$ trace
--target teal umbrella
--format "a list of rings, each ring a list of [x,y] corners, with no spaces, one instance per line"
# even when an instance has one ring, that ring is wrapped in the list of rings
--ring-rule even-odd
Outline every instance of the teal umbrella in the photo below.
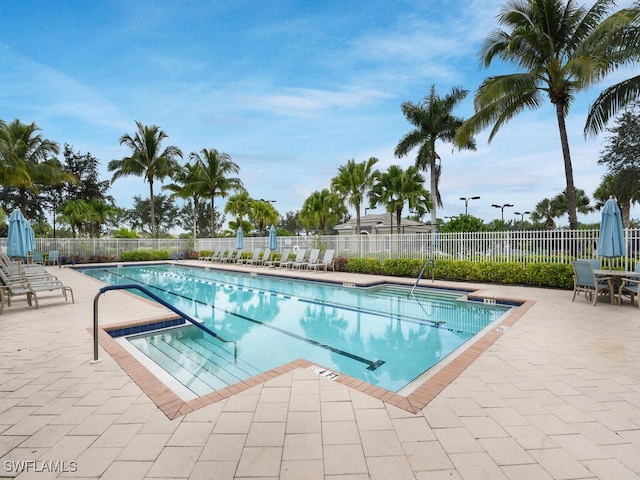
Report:
[[[607,201],[604,206],[601,213],[601,221],[598,248],[598,255],[602,257],[611,258],[625,256],[627,252],[623,229],[620,209],[615,198],[611,196]]]
[[[240,250],[243,249],[243,232],[242,227],[239,227],[237,231],[236,240],[236,249]]]
[[[11,213],[9,219],[9,223],[7,239],[7,255],[11,257],[19,257],[26,258],[30,252],[34,249],[34,243],[33,238],[30,233],[32,231],[28,221],[24,217],[22,213],[18,208]]]
[[[269,249],[273,251],[273,250],[277,250],[278,246],[277,238],[276,229],[274,225],[273,224],[270,228],[269,233]]]

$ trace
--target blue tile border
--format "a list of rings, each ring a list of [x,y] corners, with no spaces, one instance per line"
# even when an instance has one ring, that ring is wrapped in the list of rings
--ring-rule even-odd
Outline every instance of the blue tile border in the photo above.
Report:
[[[121,328],[109,329],[104,329],[112,338],[116,338],[136,334],[182,325],[186,323],[185,319],[181,318],[175,318],[177,319],[166,320],[155,322],[140,324]]]

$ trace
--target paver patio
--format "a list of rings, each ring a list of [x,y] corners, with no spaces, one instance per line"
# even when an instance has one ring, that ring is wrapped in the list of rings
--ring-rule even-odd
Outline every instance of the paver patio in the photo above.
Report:
[[[640,478],[640,310],[627,302],[620,306],[599,302],[595,308],[582,297],[571,303],[571,292],[514,286],[472,285],[490,296],[531,300],[532,305],[489,344],[487,349],[415,414],[362,391],[324,378],[300,366],[170,419],[111,355],[100,349],[101,362],[92,364],[92,337],[93,301],[100,284],[72,270],[51,268],[53,272],[74,289],[76,304],[66,303],[58,292],[40,295],[40,309],[31,308],[19,298],[0,317],[0,478],[205,479],[467,479],[623,479]],[[109,292],[100,299],[100,321],[102,326],[163,315],[164,310],[122,291]],[[314,278],[336,277],[343,281],[357,283],[368,278],[352,274],[311,273]]]

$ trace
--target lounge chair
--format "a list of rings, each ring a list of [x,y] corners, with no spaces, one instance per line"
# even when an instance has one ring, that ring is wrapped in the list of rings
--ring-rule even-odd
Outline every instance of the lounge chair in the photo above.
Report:
[[[266,261],[264,262],[264,266],[269,267],[273,267],[280,266],[282,262],[284,262],[288,261],[288,258],[290,254],[291,250],[290,248],[284,248],[282,254],[277,259]]]
[[[61,290],[66,302],[69,294],[71,295],[72,303],[75,303],[73,292],[71,287],[65,285],[57,279],[41,280],[37,281],[24,278],[15,279],[7,277],[2,269],[0,269],[0,313],[3,311],[5,298],[7,301],[7,306],[11,307],[11,298],[17,296],[25,295],[29,306],[35,303],[35,307],[39,308],[37,292]]]
[[[318,261],[320,250],[318,249],[311,249],[310,252],[309,257],[305,260],[292,266],[294,268],[300,268],[304,267],[308,268],[312,268],[312,265],[316,264]]]
[[[593,264],[589,261],[579,260],[572,263],[574,272],[574,288],[572,301],[574,301],[577,294],[584,291],[586,297],[593,300],[592,304],[595,306],[599,294],[610,294],[611,303],[614,303],[614,291],[611,277],[597,277],[594,273]]]
[[[238,249],[236,250],[231,250],[228,254],[226,258],[222,259],[222,263],[235,263],[242,259],[243,250],[242,249]]]
[[[39,251],[34,251],[31,257],[31,263],[34,264],[38,264],[42,265],[43,263],[43,253]]]
[[[257,266],[264,265],[266,261],[270,258],[271,253],[270,249],[266,248],[263,252],[261,256],[256,260],[251,259],[247,264],[249,265],[253,265]]]
[[[247,258],[239,258],[236,262],[236,263],[241,264],[250,264],[255,261],[258,261],[263,251],[259,248],[255,248],[257,249],[254,249],[251,257]]]
[[[304,261],[306,253],[306,249],[302,248],[300,248],[296,254],[295,259],[291,260],[287,260],[283,262],[280,263],[280,267],[285,268],[293,268],[294,265],[298,265],[302,263]]]
[[[335,250],[331,249],[325,250],[325,252],[322,260],[314,264],[309,266],[309,268],[312,268],[317,271],[319,267],[320,268],[324,268],[325,272],[330,266],[335,272],[335,268],[333,264],[333,259],[335,254]]]

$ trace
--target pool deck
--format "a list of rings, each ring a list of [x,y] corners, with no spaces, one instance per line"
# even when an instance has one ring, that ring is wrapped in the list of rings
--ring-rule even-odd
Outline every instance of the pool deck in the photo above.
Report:
[[[571,302],[571,292],[527,287],[435,282],[438,286],[477,288],[483,296],[527,300],[527,306],[499,333],[492,331],[486,345],[471,352],[467,368],[443,369],[436,393],[415,411],[381,400],[382,394],[324,378],[310,371],[304,363],[290,366],[217,399],[167,413],[151,395],[135,364],[125,367],[100,347],[100,363],[92,363],[92,327],[94,298],[101,283],[68,269],[49,269],[74,290],[76,304],[66,303],[59,292],[39,294],[40,308],[28,307],[24,298],[17,298],[0,316],[0,478],[16,478],[189,479],[331,479],[335,480],[392,479],[640,479],[640,309],[628,303],[614,306],[600,300],[595,308],[582,296]],[[100,326],[158,317],[167,311],[122,291],[107,292],[99,299]],[[295,275],[363,284],[381,278],[354,274],[295,271]],[[244,267],[263,274],[269,269]]]

